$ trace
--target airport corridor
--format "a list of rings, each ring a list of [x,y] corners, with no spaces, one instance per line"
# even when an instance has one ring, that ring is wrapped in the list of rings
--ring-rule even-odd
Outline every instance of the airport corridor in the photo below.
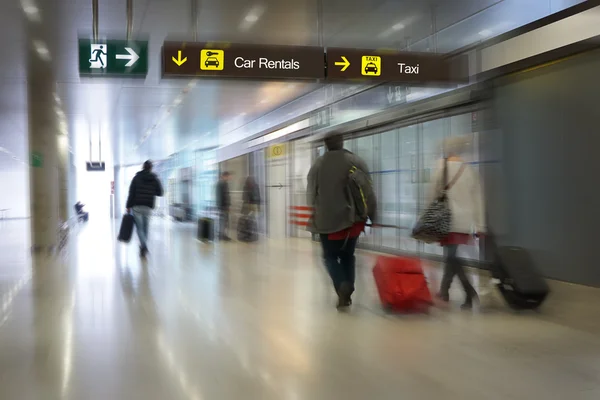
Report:
[[[0,333],[0,399],[157,399],[268,399],[287,400],[316,399],[527,399],[597,399],[600,394],[600,337],[596,325],[584,327],[555,317],[552,298],[545,313],[512,314],[496,297],[487,282],[479,285],[482,307],[472,313],[459,311],[460,294],[456,291],[456,307],[432,310],[431,315],[393,316],[380,309],[371,274],[373,254],[361,253],[358,258],[358,292],[351,312],[338,313],[316,242],[301,239],[263,240],[255,244],[230,243],[204,244],[195,240],[195,226],[154,219],[149,261],[140,262],[135,238],[128,246],[114,241],[118,224],[91,222],[78,228],[73,241],[58,260],[31,260],[26,254],[26,221],[4,222],[1,229],[13,240],[0,245],[2,305]],[[432,282],[438,270],[431,269]]]

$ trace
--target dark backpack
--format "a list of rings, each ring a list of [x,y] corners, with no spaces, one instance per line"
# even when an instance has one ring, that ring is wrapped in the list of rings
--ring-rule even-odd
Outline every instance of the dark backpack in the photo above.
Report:
[[[376,216],[376,209],[377,203],[371,179],[368,173],[353,165],[351,166],[349,173],[347,186],[350,199],[353,205],[355,211],[356,219],[360,221],[374,220]]]

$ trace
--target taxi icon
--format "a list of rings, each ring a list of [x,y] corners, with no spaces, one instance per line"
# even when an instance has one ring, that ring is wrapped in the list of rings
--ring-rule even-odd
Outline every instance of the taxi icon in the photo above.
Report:
[[[376,74],[378,73],[378,69],[376,64],[372,62],[370,62],[365,66],[364,71],[366,73],[371,73]]]

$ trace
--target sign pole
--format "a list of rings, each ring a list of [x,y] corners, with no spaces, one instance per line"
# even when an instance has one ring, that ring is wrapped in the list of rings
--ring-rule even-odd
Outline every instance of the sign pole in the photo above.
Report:
[[[131,36],[133,24],[133,0],[127,0],[126,8],[127,16],[127,41],[131,40]]]
[[[93,37],[94,41],[98,42],[98,24],[99,26],[98,19],[98,0],[92,0],[92,7],[93,21],[92,25],[93,27]]]

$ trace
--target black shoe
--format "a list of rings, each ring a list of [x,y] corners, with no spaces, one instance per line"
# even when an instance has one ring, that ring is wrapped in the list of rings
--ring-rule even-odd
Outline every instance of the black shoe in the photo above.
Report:
[[[140,250],[140,257],[145,259],[146,258],[147,258],[148,253],[148,249],[145,247],[141,247]]]
[[[436,294],[436,298],[441,301],[447,303],[449,302],[449,294],[442,294],[441,292]]]
[[[338,301],[337,308],[339,309],[348,307],[352,305],[352,301],[351,297],[353,290],[351,286],[348,282],[343,282],[340,286],[338,293]]]
[[[461,309],[464,310],[471,310],[473,307],[473,303],[475,302],[479,302],[479,299],[477,294],[475,293],[468,295],[465,301],[461,306]]]
[[[228,242],[233,240],[231,238],[227,236],[224,236],[219,239],[222,241]]]

